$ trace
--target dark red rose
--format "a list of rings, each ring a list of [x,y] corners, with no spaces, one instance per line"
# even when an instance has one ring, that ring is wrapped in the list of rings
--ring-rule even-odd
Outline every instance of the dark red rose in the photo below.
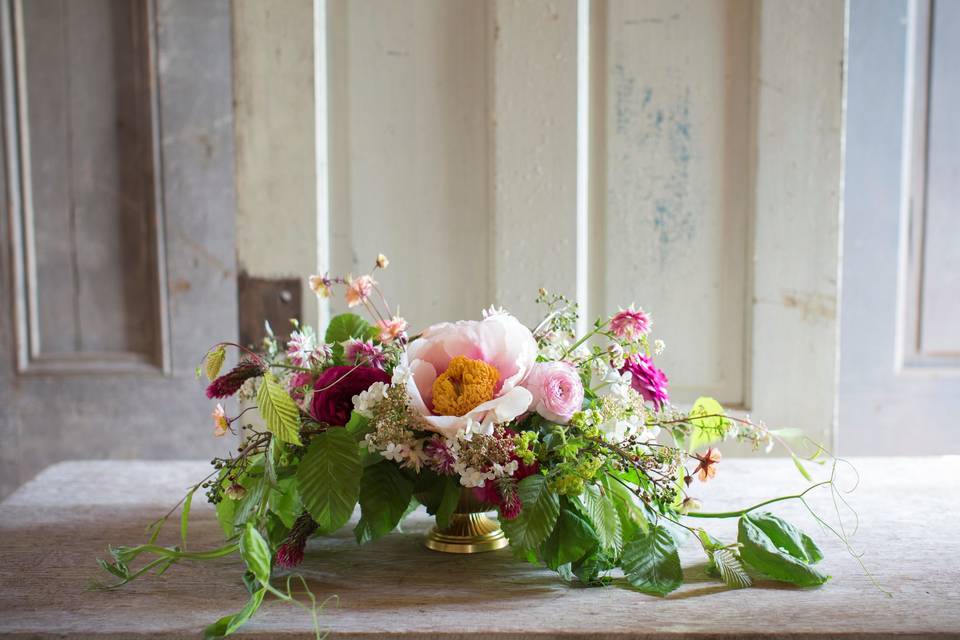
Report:
[[[390,383],[390,376],[385,372],[376,368],[364,366],[334,366],[324,371],[319,377],[314,385],[315,392],[312,399],[310,412],[315,420],[332,425],[343,426],[349,421],[353,406],[352,397],[366,390],[375,382]]]

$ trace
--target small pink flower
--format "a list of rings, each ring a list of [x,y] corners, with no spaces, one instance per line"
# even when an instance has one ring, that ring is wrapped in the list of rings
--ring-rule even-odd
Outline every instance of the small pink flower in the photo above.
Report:
[[[631,381],[632,388],[644,397],[644,399],[651,402],[657,410],[661,410],[669,400],[667,385],[668,381],[667,376],[655,366],[650,358],[642,354],[633,354],[627,358],[623,366],[620,370],[621,374],[628,371],[632,374]]]
[[[322,276],[316,275],[311,275],[308,280],[310,289],[319,296],[323,298],[330,298],[332,291],[332,280],[326,275]]]
[[[376,283],[370,275],[363,275],[358,278],[349,280],[346,295],[346,300],[349,307],[354,307],[365,302],[369,297]]]
[[[218,402],[215,408],[211,415],[213,419],[215,428],[214,435],[218,437],[225,435],[229,430],[229,422],[226,416],[224,407]]]
[[[424,451],[427,457],[428,465],[442,475],[452,475],[454,472],[454,466],[456,462],[456,458],[444,438],[438,436],[430,439],[424,447]]]
[[[364,341],[354,338],[343,343],[344,351],[344,359],[347,364],[357,365],[358,364],[365,364],[383,370],[386,368],[386,355],[381,347],[373,344],[370,340]]]
[[[635,310],[632,304],[628,309],[621,310],[613,316],[610,322],[611,331],[618,337],[622,339],[632,340],[646,334],[650,331],[652,324],[650,317],[642,308]]]
[[[581,409],[584,397],[584,388],[576,368],[568,362],[546,362],[535,364],[529,375],[522,385],[532,393],[533,401],[530,406],[545,418],[559,424],[566,424],[574,413]]]
[[[376,322],[380,332],[379,340],[383,343],[388,343],[404,335],[408,327],[408,323],[402,318],[395,316],[388,320],[380,320]]]
[[[694,472],[702,482],[706,482],[716,476],[716,466],[720,461],[722,457],[721,452],[717,449],[711,447],[701,456],[693,456],[700,462]]]

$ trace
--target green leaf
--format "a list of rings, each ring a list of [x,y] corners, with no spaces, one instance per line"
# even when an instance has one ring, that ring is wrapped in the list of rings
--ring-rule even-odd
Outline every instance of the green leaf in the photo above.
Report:
[[[787,552],[792,556],[809,564],[815,564],[823,559],[822,551],[810,537],[791,524],[771,513],[755,511],[743,516],[765,533],[776,547]]]
[[[270,491],[268,505],[270,510],[281,520],[285,527],[292,528],[296,520],[303,513],[303,505],[298,492],[295,477],[289,477],[278,481],[277,486]]]
[[[229,538],[234,532],[234,519],[238,502],[224,496],[216,505],[216,513],[218,521],[224,533],[225,537]]]
[[[612,569],[616,564],[609,555],[601,551],[598,547],[582,558],[572,564],[571,571],[583,584],[592,585],[604,584],[610,580],[601,575]]]
[[[604,550],[619,554],[623,544],[622,530],[617,508],[609,494],[600,490],[596,485],[587,485],[580,497],[581,501],[597,535],[601,546]]]
[[[247,523],[240,540],[240,553],[248,568],[263,585],[269,585],[271,569],[271,554],[267,542],[252,523]]]
[[[252,616],[260,607],[266,592],[266,588],[261,588],[254,592],[242,610],[237,613],[221,618],[204,629],[204,640],[213,640],[221,638],[231,634],[237,630],[252,617]]]
[[[189,491],[185,497],[181,512],[180,525],[181,545],[181,550],[186,550],[186,545],[190,511],[192,503],[192,499],[196,488]]]
[[[218,345],[217,347],[208,352],[204,360],[204,371],[209,381],[213,381],[218,376],[226,357],[226,352],[223,345]]]
[[[359,501],[361,509],[361,517],[353,531],[359,544],[363,544],[374,540],[392,531],[398,524],[406,512],[413,493],[413,482],[402,473],[395,463],[385,461],[364,469],[360,486]]]
[[[722,440],[724,435],[729,427],[729,421],[724,417],[725,413],[723,407],[715,399],[708,397],[701,397],[696,400],[689,414],[689,421],[694,427],[690,437],[688,448],[692,452]]]
[[[752,580],[732,550],[727,548],[721,548],[710,552],[710,558],[717,573],[724,583],[733,588],[745,588],[752,585]]]
[[[363,440],[365,436],[373,430],[372,426],[369,419],[354,411],[344,428],[358,441]]]
[[[805,467],[801,461],[795,454],[791,452],[791,457],[794,464],[803,477],[810,482],[814,481],[812,477]]]
[[[743,561],[759,571],[777,580],[801,586],[814,586],[822,584],[828,580],[829,576],[823,573],[803,560],[791,554],[785,549],[780,549],[766,533],[746,515],[739,519],[738,540],[741,544],[740,554]]]
[[[682,570],[675,540],[668,529],[658,524],[653,524],[645,534],[625,545],[622,558],[622,568],[631,585],[646,593],[664,596],[678,588],[682,583]]]
[[[638,508],[631,493],[616,480],[607,475],[603,477],[601,481],[617,511],[621,527],[621,537],[624,544],[645,534],[649,527],[648,522],[642,510]]]
[[[342,343],[352,338],[363,339],[372,339],[377,332],[368,322],[356,314],[345,313],[332,317],[325,334],[325,342],[331,344],[334,358],[338,361],[342,361],[344,351]]]
[[[556,525],[542,547],[544,561],[549,568],[556,570],[562,565],[580,560],[589,552],[599,545],[598,537],[588,521],[573,510],[565,506],[560,509]]]
[[[345,524],[349,519],[358,501],[362,471],[357,442],[349,432],[341,428],[332,428],[313,438],[298,468],[297,479],[301,499],[306,509],[317,524],[320,533],[331,533]]]
[[[443,491],[441,499],[435,514],[437,525],[440,529],[444,529],[450,526],[452,519],[458,505],[462,490],[461,486],[456,478],[452,476],[446,476],[444,479]]]
[[[271,373],[265,373],[257,392],[257,402],[259,411],[265,421],[267,428],[279,441],[296,445],[302,445],[299,435],[299,409],[293,400]]]
[[[538,474],[523,479],[518,486],[519,497],[523,508],[514,520],[502,520],[501,525],[512,545],[519,551],[528,551],[538,548],[552,532],[557,522],[559,514],[559,499],[557,494],[550,489],[546,478]]]

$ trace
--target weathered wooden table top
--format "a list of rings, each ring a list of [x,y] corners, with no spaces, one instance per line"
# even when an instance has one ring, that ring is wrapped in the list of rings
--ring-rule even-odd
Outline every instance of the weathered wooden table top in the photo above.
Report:
[[[690,542],[684,552],[686,586],[664,599],[631,591],[621,581],[604,589],[567,586],[552,572],[515,561],[508,550],[465,557],[433,553],[420,545],[430,521],[422,511],[411,515],[403,531],[359,549],[347,527],[330,539],[312,541],[303,570],[317,596],[338,594],[339,608],[329,606],[322,619],[332,638],[520,638],[537,637],[590,638],[757,636],[859,637],[864,636],[960,637],[960,458],[854,459],[862,481],[850,499],[860,516],[860,528],[852,540],[868,568],[892,597],[879,591],[839,541],[817,527],[800,504],[776,509],[812,534],[827,554],[822,566],[835,578],[819,589],[798,589],[762,581],[749,590],[729,590],[706,575],[700,551]],[[84,591],[107,545],[143,542],[145,525],[166,511],[209,468],[202,462],[67,462],[50,467],[0,504],[0,637],[198,637],[203,626],[240,608],[246,600],[240,558],[176,565],[162,577],[143,579],[110,593]],[[715,481],[695,487],[710,511],[743,507],[765,498],[802,489],[806,485],[787,459],[724,460]],[[268,600],[239,637],[310,637],[309,615],[284,603]],[[190,539],[194,549],[219,544],[220,531],[211,508],[198,497]],[[809,500],[813,507],[830,517],[833,502],[825,491]],[[734,537],[735,522],[703,521],[728,540]],[[160,541],[175,545],[178,525],[173,521]]]

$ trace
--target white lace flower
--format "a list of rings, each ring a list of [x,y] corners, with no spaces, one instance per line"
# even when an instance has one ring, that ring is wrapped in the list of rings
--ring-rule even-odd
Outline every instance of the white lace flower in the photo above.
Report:
[[[661,339],[656,339],[654,342],[654,355],[660,356],[664,352],[665,348],[665,342]]]
[[[407,447],[401,444],[399,445],[392,442],[387,444],[385,449],[381,451],[381,455],[384,459],[396,462],[403,462]]]
[[[427,460],[427,456],[424,450],[425,439],[414,440],[411,445],[406,445],[405,450],[406,459],[401,466],[411,468],[419,473],[422,467]]]
[[[361,415],[368,418],[372,418],[372,409],[387,396],[387,391],[389,386],[382,382],[378,381],[372,384],[369,388],[352,398],[354,410]]]

